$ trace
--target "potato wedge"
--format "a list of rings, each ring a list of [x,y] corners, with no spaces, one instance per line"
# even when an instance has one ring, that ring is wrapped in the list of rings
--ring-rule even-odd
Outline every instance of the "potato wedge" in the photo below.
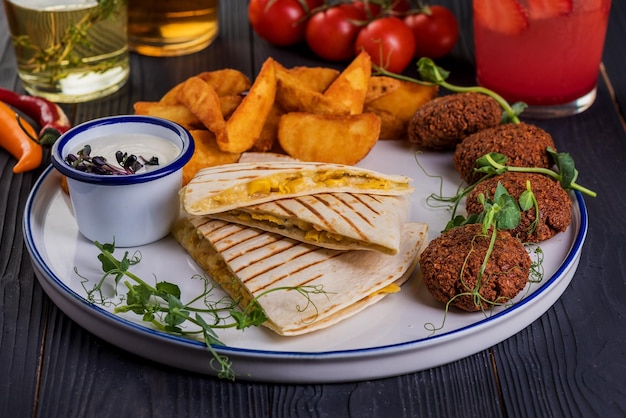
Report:
[[[427,86],[407,81],[401,81],[400,86],[392,91],[373,100],[367,102],[368,108],[372,108],[385,110],[394,114],[406,123],[411,119],[417,109],[424,104],[437,96],[438,92],[437,86]]]
[[[232,69],[222,69],[208,72],[203,72],[195,76],[203,80],[215,90],[218,96],[234,96],[239,95],[249,89],[251,85],[250,79],[240,71]],[[175,86],[163,95],[159,102],[167,104],[179,104],[177,96],[178,92],[184,83],[184,81]]]
[[[305,112],[319,114],[349,114],[350,112],[348,107],[331,99],[326,97],[321,93],[308,87],[302,83],[285,68],[276,62],[276,77],[277,81],[276,100],[286,112]]]
[[[340,71],[333,68],[325,67],[317,67],[296,66],[287,70],[296,79],[297,79],[302,86],[321,93],[325,91],[328,87],[337,77],[340,73]]]
[[[268,58],[264,63],[254,82],[250,88],[248,93],[226,123],[227,135],[224,137],[217,136],[217,144],[223,152],[240,153],[249,150],[253,146],[260,135],[266,120],[273,106],[277,89],[274,63],[274,59]]]
[[[180,104],[180,103],[177,97],[179,91],[184,83],[185,82],[181,82],[169,90],[163,95],[159,101],[160,103],[168,105]]]
[[[203,123],[199,120],[197,116],[190,111],[184,104],[167,104],[159,102],[136,102],[134,105],[134,110],[135,114],[140,115],[159,117],[165,119],[178,123],[188,129],[200,129],[204,127]]]
[[[407,123],[402,120],[395,114],[386,110],[381,109],[371,108],[366,104],[363,112],[368,112],[376,114],[381,119],[381,125],[379,139],[405,139],[408,135],[407,131],[408,129]]]
[[[290,156],[299,160],[346,164],[353,165],[366,156],[378,140],[380,131],[380,118],[372,113],[363,113],[356,115],[320,115],[297,112],[292,112],[282,116],[279,124],[278,133],[279,142],[283,150]]]
[[[368,90],[365,99],[365,103],[368,103],[392,92],[397,89],[401,86],[402,82],[398,79],[386,76],[373,76],[369,78],[368,86]]]
[[[275,102],[266,120],[262,130],[258,138],[251,149],[254,152],[266,152],[274,149],[278,138],[278,126],[281,116],[285,113],[279,105]]]
[[[351,114],[358,114],[362,112],[366,95],[368,91],[368,85],[371,74],[371,60],[369,54],[363,50],[339,75],[328,88],[324,93],[325,97],[335,102],[341,103],[348,108]]]
[[[200,169],[212,166],[233,163],[237,162],[240,156],[238,153],[225,153],[219,149],[215,136],[212,132],[205,130],[191,130],[190,132],[194,138],[195,146],[194,153],[189,161],[183,168],[183,185],[187,184],[195,175]]]
[[[243,73],[240,70],[228,69],[222,69],[200,73],[198,76],[213,88],[219,96],[238,95],[250,89],[252,84],[251,80]]]
[[[209,130],[215,134],[218,142],[228,142],[228,136],[226,122],[222,113],[219,98],[215,90],[198,77],[191,77],[184,82],[177,94],[177,99],[191,111],[204,125]]]
[[[246,163],[253,162],[260,163],[280,161],[298,161],[285,154],[281,154],[272,152],[257,152],[249,151],[251,152],[242,153],[238,161],[240,163]]]
[[[224,96],[219,96],[220,109],[225,119],[229,119],[240,104],[243,100],[243,96],[239,95],[226,95]]]
[[[186,106],[181,103],[170,104],[161,102],[135,102],[134,107],[135,114],[159,117],[176,122],[189,129],[200,129],[204,127],[203,123]],[[219,99],[220,109],[225,119],[231,115],[242,100],[242,96],[237,95],[221,96]]]

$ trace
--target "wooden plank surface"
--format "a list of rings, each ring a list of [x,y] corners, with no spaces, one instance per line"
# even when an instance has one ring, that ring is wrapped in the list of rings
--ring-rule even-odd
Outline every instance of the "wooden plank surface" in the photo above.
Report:
[[[179,416],[236,417],[329,417],[504,416],[626,416],[626,330],[623,319],[626,312],[625,241],[626,224],[622,213],[626,204],[624,181],[626,154],[626,135],[609,87],[601,81],[598,100],[588,112],[572,118],[535,122],[552,133],[559,149],[571,152],[580,172],[580,182],[599,192],[598,199],[586,199],[591,224],[577,275],[560,300],[544,316],[518,334],[488,350],[444,366],[409,375],[372,381],[327,385],[288,385],[223,381],[166,367],[127,353],[83,330],[49,302],[35,279],[23,241],[20,222],[26,198],[38,172],[13,176],[9,154],[0,151],[0,388],[0,416],[80,417],[170,417]],[[132,112],[133,101],[155,99],[174,84],[202,70],[231,66],[253,76],[268,55],[287,66],[320,64],[307,51],[297,48],[273,49],[250,32],[245,12],[246,0],[222,1],[220,38],[209,49],[189,57],[162,59],[133,56],[131,81],[121,92],[102,100],[65,108],[76,123],[99,116]],[[626,70],[624,49],[626,4],[614,1],[604,63],[619,106],[626,100]],[[470,2],[441,1],[454,9],[463,27],[462,37],[452,56],[441,61],[441,65],[453,71],[453,82],[468,84],[473,82]],[[0,19],[0,86],[19,89],[4,15]]]
[[[613,0],[607,33],[603,58],[603,62],[605,69],[604,76],[615,96],[615,100],[623,119],[626,114],[626,78],[625,74],[626,68],[626,57],[624,40],[626,39],[626,8],[623,1]]]
[[[39,373],[40,353],[45,334],[45,318],[50,303],[40,287],[35,282],[29,256],[23,243],[21,224],[21,217],[28,194],[40,171],[30,172],[20,176],[14,176],[12,172],[13,158],[6,151],[0,151],[0,400],[0,416],[31,416],[36,398]],[[0,86],[7,88],[14,88],[19,85],[15,71],[13,49],[10,43],[4,13],[2,13],[0,23]]]

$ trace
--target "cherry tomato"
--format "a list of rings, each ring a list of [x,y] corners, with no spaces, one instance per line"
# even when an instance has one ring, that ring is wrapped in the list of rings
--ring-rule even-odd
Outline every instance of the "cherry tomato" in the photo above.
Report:
[[[305,0],[309,10],[305,10],[299,0],[250,0],[248,8],[248,18],[255,32],[262,38],[275,45],[282,46],[294,45],[305,40],[305,30],[308,13],[315,8],[323,4],[323,0]]]
[[[315,13],[309,20],[306,27],[305,38],[308,45],[315,54],[324,59],[332,61],[344,61],[353,58],[355,55],[354,43],[360,30],[358,22],[365,21],[366,18],[363,12],[354,7],[350,4],[340,4],[340,5]]]
[[[457,19],[451,11],[445,7],[437,5],[433,5],[428,8],[425,13],[420,13],[408,15],[404,19],[405,24],[410,27],[415,37],[416,48],[415,57],[428,57],[434,59],[442,57],[448,54],[454,48],[459,36],[459,28]]]
[[[360,31],[355,44],[356,51],[359,52],[364,49],[371,57],[372,63],[395,73],[401,73],[413,59],[415,50],[415,41],[412,31],[404,24],[402,20],[396,17],[384,17],[372,21]]]

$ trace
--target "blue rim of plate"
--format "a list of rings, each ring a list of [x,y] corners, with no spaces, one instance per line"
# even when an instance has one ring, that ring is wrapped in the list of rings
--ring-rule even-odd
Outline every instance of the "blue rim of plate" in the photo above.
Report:
[[[454,335],[462,334],[471,329],[486,325],[495,321],[499,318],[521,309],[548,290],[556,281],[560,280],[582,249],[588,227],[588,217],[587,210],[582,194],[576,190],[574,193],[580,214],[580,226],[573,243],[565,258],[555,273],[535,291],[510,307],[471,324],[446,332],[424,338],[399,343],[354,349],[312,352],[275,351],[223,346],[212,346],[219,352],[226,354],[230,353],[281,357],[286,356],[302,358],[319,359],[329,357],[352,355],[368,353],[384,354],[385,351],[409,348],[418,344],[431,344]],[[116,315],[96,305],[90,303],[65,284],[50,268],[45,262],[34,241],[31,224],[33,207],[38,192],[54,169],[53,165],[49,166],[35,183],[27,200],[23,218],[23,232],[28,250],[33,261],[41,271],[45,272],[47,280],[69,295],[79,304],[92,310],[117,325],[127,327],[141,333],[191,347],[207,347],[204,342],[185,338],[149,328]]]

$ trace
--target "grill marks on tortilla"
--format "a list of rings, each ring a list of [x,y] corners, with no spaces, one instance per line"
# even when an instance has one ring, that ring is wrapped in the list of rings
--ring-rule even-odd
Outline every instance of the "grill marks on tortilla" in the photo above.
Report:
[[[318,246],[338,250],[365,249],[378,251],[392,255],[397,253],[403,224],[408,214],[408,196],[383,196],[375,194],[367,194],[338,192],[336,193],[322,193],[289,198],[285,198],[209,215],[209,217],[264,230]]]
[[[207,174],[206,176],[198,176],[194,183],[189,183],[187,187],[187,193],[193,193],[196,188],[201,188],[205,184],[210,184],[214,187],[221,188],[223,189],[230,186],[233,180],[229,178],[216,178]],[[252,173],[248,175],[243,175],[238,177],[241,181],[245,181],[245,182],[254,180],[257,176]],[[231,172],[235,172],[233,169]],[[226,173],[229,171],[225,171]]]
[[[259,297],[258,301],[268,318],[264,325],[282,335],[298,335],[327,327],[355,314],[385,296],[384,288],[392,283],[400,284],[408,279],[426,242],[427,225],[412,223],[404,224],[400,248],[397,254],[391,256],[377,252],[361,251],[339,251],[320,248],[259,230],[204,217],[190,217],[177,222],[171,233],[194,258],[242,307],[246,307],[252,298]],[[322,289],[323,293],[308,294],[309,300],[296,291],[279,290],[261,295],[267,289],[307,285]],[[272,246],[272,251],[260,252],[260,246]],[[249,251],[256,255],[246,261]]]
[[[196,181],[200,183],[208,182],[212,183],[216,181],[231,181],[233,177],[242,180],[251,180],[259,178],[259,172],[264,176],[271,175],[276,172],[283,172],[289,170],[298,170],[303,167],[299,164],[289,164],[283,163],[279,165],[271,164],[254,164],[254,169],[259,171],[250,171],[246,174],[242,174],[242,167],[245,164],[226,164],[212,170],[200,171],[198,174]],[[312,164],[310,167],[315,168],[323,166],[323,164]],[[225,175],[222,177],[217,176],[217,174]]]
[[[273,234],[268,234],[252,228],[248,228],[218,220],[206,218],[193,218],[192,222],[203,236],[210,241],[231,269],[245,284],[252,294],[256,294],[266,289],[278,286],[303,286],[313,283],[321,277],[320,273],[313,267],[327,262],[341,253],[300,243],[296,241]],[[284,269],[284,265],[290,265],[288,269]],[[299,277],[296,282],[292,277]],[[271,275],[266,274],[271,271]]]
[[[374,201],[379,203],[383,197],[365,194],[335,193],[323,193],[315,195],[297,197],[287,200],[273,202],[277,210],[274,214],[287,218],[295,219],[299,217],[303,218],[302,212],[307,211],[318,220],[318,224],[328,230],[334,230],[333,225],[340,220],[349,225],[354,232],[363,240],[367,240],[367,235],[352,218],[356,216],[372,229],[376,227],[371,221],[382,214],[373,205]],[[263,212],[263,203],[259,207]]]
[[[354,209],[355,212],[358,217],[360,217],[368,226],[375,227],[371,220],[378,216],[382,216],[382,213],[375,208],[371,203],[376,202],[379,204],[384,197],[364,194],[343,194],[337,197],[346,206]],[[349,196],[359,203],[357,204],[350,199],[344,199]],[[349,218],[345,218],[347,222],[354,224]],[[359,210],[358,206],[361,206],[365,209]],[[358,229],[356,225],[354,229]]]

